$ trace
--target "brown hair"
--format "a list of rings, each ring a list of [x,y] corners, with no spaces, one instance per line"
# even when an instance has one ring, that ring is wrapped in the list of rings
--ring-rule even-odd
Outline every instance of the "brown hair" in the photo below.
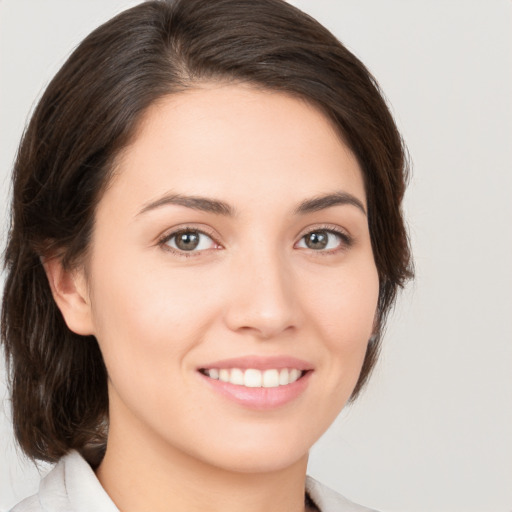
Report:
[[[338,126],[340,134],[359,160],[365,180],[370,234],[380,282],[376,335],[370,340],[360,377],[351,398],[355,398],[367,380],[376,359],[384,321],[395,300],[397,290],[412,274],[409,246],[400,208],[408,172],[403,143],[377,84],[364,65],[318,22],[281,0],[162,0],[145,2],[118,15],[91,33],[75,50],[47,88],[32,117],[21,142],[13,172],[12,219],[5,259],[7,274],[3,298],[1,332],[9,373],[15,434],[23,450],[31,457],[54,462],[72,448],[79,450],[91,463],[97,463],[106,440],[108,405],[106,369],[95,337],[81,337],[68,329],[54,301],[41,262],[41,256],[57,255],[68,269],[77,264],[86,253],[93,228],[95,208],[110,177],[116,155],[128,144],[144,111],[159,98],[193,86],[203,80],[237,81],[301,97],[320,108]]]

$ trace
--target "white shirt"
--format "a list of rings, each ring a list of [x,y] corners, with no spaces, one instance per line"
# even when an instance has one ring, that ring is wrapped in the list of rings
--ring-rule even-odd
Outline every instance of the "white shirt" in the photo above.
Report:
[[[41,481],[38,493],[25,499],[13,508],[10,512],[120,512],[101,485],[92,469],[77,451],[72,451],[60,460],[57,464]],[[306,480],[306,489],[309,496],[321,512],[372,512],[371,510],[353,503],[337,493],[308,476]]]

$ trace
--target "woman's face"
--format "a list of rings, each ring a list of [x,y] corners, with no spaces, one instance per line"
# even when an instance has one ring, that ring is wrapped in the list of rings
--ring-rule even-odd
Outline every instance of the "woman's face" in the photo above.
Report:
[[[150,108],[133,143],[121,154],[116,175],[99,203],[87,272],[91,332],[98,338],[109,375],[111,438],[120,446],[139,441],[147,452],[169,456],[174,453],[222,468],[239,471],[266,471],[284,468],[307,457],[308,450],[339,413],[356,384],[374,322],[378,293],[378,279],[369,236],[363,180],[357,160],[322,113],[304,102],[285,95],[242,86],[212,85],[167,97]]]

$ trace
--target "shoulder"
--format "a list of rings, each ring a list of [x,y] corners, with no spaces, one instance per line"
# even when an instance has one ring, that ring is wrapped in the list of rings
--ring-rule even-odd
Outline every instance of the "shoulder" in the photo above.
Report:
[[[119,512],[100,484],[90,466],[77,452],[73,451],[61,459],[58,463],[41,481],[38,493],[24,500],[14,507],[10,512],[89,512],[93,510],[97,512]]]
[[[39,492],[35,495],[27,498],[14,507],[10,512],[87,512],[91,510],[98,512],[119,512],[104,490],[86,461],[76,452],[72,452],[59,462],[41,482]],[[354,503],[312,478],[308,476],[306,482],[306,490],[311,499],[321,512],[376,512]]]
[[[354,503],[316,480],[309,476],[306,478],[306,490],[311,499],[318,508],[320,512],[377,512],[375,511]]]
[[[48,512],[70,510],[69,507],[62,507],[66,495],[65,468],[65,463],[63,458],[40,482],[38,493],[25,499],[15,506],[10,512]]]
[[[43,510],[39,502],[38,496],[34,495],[27,498],[22,501],[8,512],[39,512]]]

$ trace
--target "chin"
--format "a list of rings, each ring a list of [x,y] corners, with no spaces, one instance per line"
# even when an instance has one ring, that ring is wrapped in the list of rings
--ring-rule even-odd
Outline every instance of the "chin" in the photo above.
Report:
[[[212,459],[210,463],[220,468],[231,472],[247,474],[249,473],[256,474],[270,473],[282,471],[293,466],[307,464],[308,452],[302,450],[292,451],[283,446],[280,450],[262,451],[254,451],[240,453],[236,451],[227,456],[222,457],[217,465]]]
[[[319,432],[316,436],[310,432],[306,432],[296,425],[294,429],[286,428],[284,432],[269,429],[267,424],[266,428],[262,425],[259,432],[240,432],[240,435],[228,433],[221,439],[212,439],[207,443],[210,448],[206,446],[196,446],[195,454],[190,454],[200,459],[211,466],[238,473],[267,473],[280,471],[298,464],[306,465],[310,448],[323,432]]]

